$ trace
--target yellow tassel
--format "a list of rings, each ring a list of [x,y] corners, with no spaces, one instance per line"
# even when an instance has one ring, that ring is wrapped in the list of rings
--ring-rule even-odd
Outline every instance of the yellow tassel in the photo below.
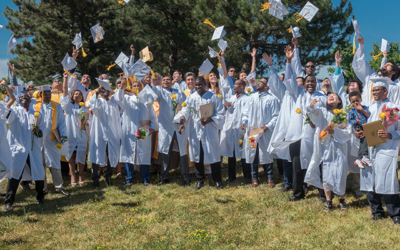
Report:
[[[107,71],[110,71],[111,68],[117,65],[118,64],[113,64],[111,65],[110,65],[107,67]]]
[[[68,73],[68,75],[74,78],[76,78],[76,75],[75,75],[64,69],[64,71]],[[42,92],[43,92],[43,91],[42,90]]]
[[[210,72],[208,75],[204,76],[205,79],[208,79],[210,74]]]
[[[153,70],[149,71],[151,72],[152,78],[152,79],[156,79],[156,77]]]
[[[87,57],[87,55],[84,50],[82,46],[82,53],[83,57]]]
[[[127,80],[127,85],[126,89],[129,91],[131,91],[131,84],[129,80],[129,77]]]
[[[124,6],[125,4],[126,3],[122,0],[118,0],[118,4],[119,3]]]
[[[202,23],[209,24],[211,26],[215,29],[216,28],[208,19],[204,19],[206,20]]]
[[[218,62],[217,65],[217,67],[221,67],[221,63]]]
[[[373,56],[372,56],[374,60],[378,59],[382,54],[382,52],[377,55]]]
[[[355,43],[356,39],[356,35],[355,33],[353,40],[353,55],[357,54],[356,53],[356,41]]]
[[[119,73],[118,75],[121,77],[125,77],[124,73]]]
[[[290,33],[292,33],[292,32],[291,28],[290,28],[286,30]]]
[[[296,21],[297,22],[298,22],[304,18],[304,16],[305,16],[310,12],[307,13],[303,16],[298,13],[293,14],[298,18]]]
[[[269,8],[271,4],[267,2],[263,4],[262,5],[263,9],[260,10],[260,12],[262,12],[269,9]]]
[[[373,84],[371,81],[370,85],[371,83],[371,89],[370,87],[371,95],[371,102],[373,99],[373,91],[372,93],[373,88]]]

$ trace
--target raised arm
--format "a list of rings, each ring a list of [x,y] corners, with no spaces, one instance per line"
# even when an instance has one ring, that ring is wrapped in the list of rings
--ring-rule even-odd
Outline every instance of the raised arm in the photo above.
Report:
[[[126,81],[125,84],[121,84],[118,88],[118,89],[114,95],[114,98],[117,103],[121,108],[123,110],[125,110],[127,105],[126,100],[124,94],[124,90],[126,86]]]
[[[6,90],[9,97],[9,99],[6,104],[6,107],[9,108],[12,106],[16,99],[13,93],[13,91],[12,91],[4,80],[1,80],[0,82],[0,86],[3,86]]]
[[[131,54],[129,62],[129,65],[134,65],[134,57],[135,59],[134,55],[135,51],[134,46],[132,43],[130,47],[131,51]]]
[[[298,41],[296,37],[294,37],[292,38],[292,42],[294,45],[294,50],[295,52],[292,61],[291,65],[293,74],[294,74],[294,78],[296,78],[300,76],[303,76],[304,72],[301,63],[300,56],[299,52]]]
[[[64,77],[63,82],[63,97],[65,98],[68,94],[68,78],[69,76],[67,72],[64,72],[63,77]]]
[[[282,82],[281,81],[277,73],[276,72],[272,63],[272,55],[270,56],[265,53],[263,53],[263,59],[268,66],[269,66],[270,72],[270,77],[268,81],[268,86],[273,94],[280,100],[282,100],[285,94],[286,88]]]
[[[383,59],[382,60],[380,69],[384,68],[383,67],[387,62],[387,51],[384,51],[383,54]]]
[[[342,72],[341,74],[340,64],[342,60],[342,56],[338,50],[335,54],[336,67],[335,70],[334,76],[331,77],[331,84],[333,92],[336,93],[343,98],[343,95],[341,95],[345,92],[343,87],[344,85],[344,78]]]
[[[223,79],[227,79],[226,78],[228,74],[227,69],[225,64],[224,55],[224,51],[222,51],[221,54],[221,56],[218,56],[218,59],[220,63],[223,70]]]
[[[371,69],[369,64],[367,62],[365,57],[364,46],[364,40],[362,37],[358,37],[357,40],[359,43],[359,47],[356,53],[353,58],[352,66],[354,71],[356,75],[363,83],[365,87],[369,87],[370,86],[366,86],[366,77],[376,72]]]
[[[250,74],[256,71],[256,57],[257,49],[254,47],[252,50],[251,54],[252,58],[252,65]]]
[[[292,68],[291,63],[292,65],[292,59],[294,56],[295,51],[292,50],[291,46],[286,46],[285,51],[287,59],[286,63],[285,80],[284,78],[285,84],[285,85],[290,94],[294,95],[297,98],[300,92],[300,90],[296,80],[296,76],[292,74]]]

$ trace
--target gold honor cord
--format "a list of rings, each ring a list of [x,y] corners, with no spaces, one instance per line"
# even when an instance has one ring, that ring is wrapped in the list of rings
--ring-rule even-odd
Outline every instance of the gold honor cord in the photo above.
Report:
[[[271,4],[267,2],[263,4],[262,5],[263,9],[260,10],[260,12],[262,12],[269,9],[269,8]]]

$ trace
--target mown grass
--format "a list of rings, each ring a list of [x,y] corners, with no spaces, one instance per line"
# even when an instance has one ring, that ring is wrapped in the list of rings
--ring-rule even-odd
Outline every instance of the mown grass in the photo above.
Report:
[[[172,173],[172,183],[161,187],[153,185],[146,187],[141,184],[139,173],[135,175],[136,184],[126,189],[121,180],[114,180],[115,186],[107,187],[103,178],[99,189],[93,189],[89,174],[85,176],[87,184],[81,188],[66,188],[72,194],[69,198],[56,193],[50,184],[50,192],[46,197],[46,204],[42,206],[37,205],[34,192],[23,192],[19,189],[13,211],[7,212],[2,208],[0,228],[0,249],[7,249],[375,249],[396,248],[400,241],[400,227],[395,226],[390,218],[375,222],[370,222],[371,214],[369,206],[365,205],[366,197],[358,199],[349,193],[346,197],[349,208],[347,212],[339,210],[338,200],[334,200],[334,211],[327,213],[322,211],[324,205],[319,200],[317,190],[310,190],[305,200],[290,204],[286,200],[291,194],[279,192],[280,182],[276,177],[277,188],[269,189],[264,176],[258,189],[243,184],[244,180],[241,176],[233,185],[226,186],[223,190],[216,190],[212,181],[199,191],[194,190],[194,185],[184,188],[178,170]],[[227,176],[226,166],[222,175]],[[2,183],[4,193],[6,183]]]

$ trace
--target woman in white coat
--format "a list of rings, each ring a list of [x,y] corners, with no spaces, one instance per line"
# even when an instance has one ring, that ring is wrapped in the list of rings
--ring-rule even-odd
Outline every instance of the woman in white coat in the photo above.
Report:
[[[316,127],[314,138],[314,150],[312,159],[306,173],[305,182],[320,188],[324,189],[327,201],[326,207],[323,209],[326,211],[332,209],[332,201],[331,194],[332,190],[336,194],[340,196],[340,206],[342,210],[347,209],[344,196],[345,195],[347,174],[348,170],[347,159],[348,150],[347,149],[347,142],[351,137],[351,124],[347,123],[344,129],[337,127],[327,130],[328,134],[320,143],[319,136],[322,130],[326,128],[334,116],[333,109],[343,109],[343,103],[340,97],[336,94],[330,94],[325,107],[314,105],[318,102],[315,98],[307,108],[307,113],[313,123]],[[322,186],[320,176],[321,176],[319,167],[322,161]]]
[[[146,97],[143,97],[147,100],[139,100],[139,96],[123,94],[126,84],[126,79],[118,79],[117,82],[118,89],[114,96],[115,100],[123,111],[123,118],[121,143],[120,162],[126,163],[126,174],[125,184],[129,186],[132,184],[134,172],[134,165],[135,163],[141,166],[141,174],[144,184],[148,186],[150,179],[150,171],[149,169],[151,161],[151,134],[158,129],[158,120],[151,101],[149,103]],[[143,129],[148,126],[149,133],[144,140],[138,140],[135,134],[138,129]],[[141,91],[141,84],[138,82],[134,82],[132,88]],[[118,81],[122,82],[118,85]],[[150,88],[148,85],[146,88]]]
[[[88,132],[87,122],[86,117],[82,124],[85,126],[83,130],[80,129],[80,122],[81,118],[79,116],[85,113],[89,116],[89,109],[85,106],[80,104],[84,104],[85,100],[81,91],[77,89],[71,91],[71,93],[68,93],[68,80],[76,81],[76,78],[71,78],[65,71],[64,75],[63,90],[63,95],[60,101],[62,108],[65,113],[66,128],[67,132],[68,142],[62,149],[62,154],[68,159],[71,178],[71,186],[76,187],[76,180],[75,173],[76,163],[78,163],[79,169],[79,185],[84,185],[84,170],[86,159],[87,150]]]

